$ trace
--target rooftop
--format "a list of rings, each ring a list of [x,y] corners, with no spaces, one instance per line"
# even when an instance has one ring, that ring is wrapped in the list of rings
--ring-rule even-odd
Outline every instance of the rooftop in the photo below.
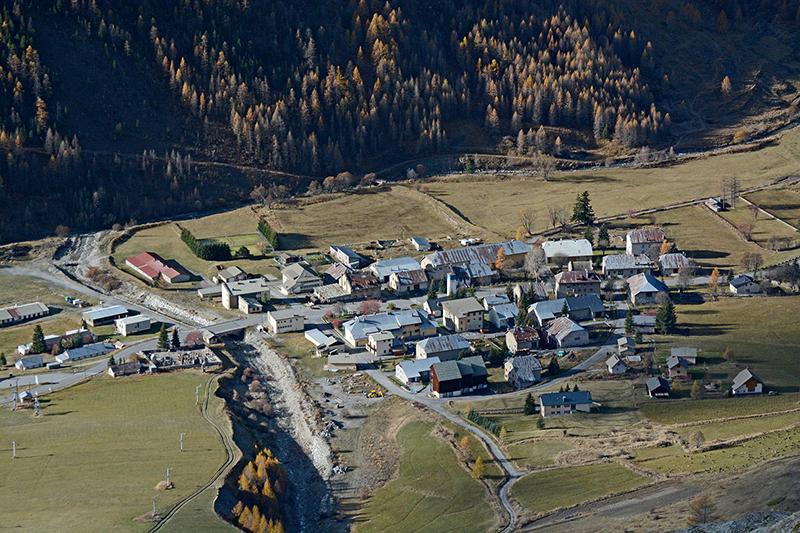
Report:
[[[231,294],[237,296],[243,296],[261,293],[269,290],[268,283],[265,277],[258,277],[244,280],[228,282],[225,284]]]
[[[430,337],[420,341],[416,344],[428,353],[432,353],[459,350],[466,350],[470,348],[470,342],[462,336],[458,334],[453,334],[449,335],[442,335],[434,337]]]
[[[464,247],[438,251],[428,255],[424,258],[422,262],[425,267],[430,266],[434,268],[458,264],[466,264],[473,263],[487,265],[493,264],[497,258],[498,250],[502,248],[506,256],[525,254],[531,250],[532,246],[521,241],[514,240],[498,243]]]
[[[130,313],[128,309],[120,305],[115,305],[113,306],[96,308],[83,313],[84,318],[94,321]]]
[[[483,312],[484,308],[476,298],[472,297],[464,298],[446,301],[441,302],[443,311],[455,316],[461,316],[472,313]]]
[[[551,336],[560,339],[562,339],[572,332],[583,331],[584,328],[569,318],[567,317],[557,317],[547,325],[547,333]]]
[[[602,262],[604,269],[616,270],[640,268],[652,268],[654,264],[652,260],[648,256],[644,255],[618,254],[604,256]]]
[[[548,407],[561,405],[580,404],[587,404],[592,403],[591,391],[572,391],[570,392],[554,392],[541,394],[539,397],[541,404]]]
[[[665,284],[649,273],[641,273],[627,278],[627,282],[630,288],[630,292],[634,295],[642,293],[668,292],[668,288]]]
[[[394,272],[418,270],[422,268],[419,262],[415,259],[411,257],[400,257],[391,259],[381,260],[374,263],[369,267],[377,276],[383,279],[387,277]]]
[[[753,379],[760,383],[764,383],[763,382],[760,377],[753,373],[749,368],[746,368],[737,374],[732,383],[732,388],[737,388],[745,384],[748,380]]]
[[[542,248],[545,254],[548,259],[558,256],[569,257],[586,257],[594,255],[592,245],[587,239],[564,239],[562,240],[547,241],[542,244]]]
[[[686,255],[682,253],[667,253],[659,256],[659,263],[662,269],[672,270],[677,269],[687,268],[690,266],[690,262]]]
[[[645,228],[641,228],[628,232],[627,237],[631,242],[637,244],[660,243],[665,239],[665,233],[663,229],[658,227],[647,227]]]
[[[574,271],[567,271],[559,272],[555,277],[556,282],[560,284],[575,283],[601,283],[601,278],[595,273],[588,270],[576,270]]]
[[[292,308],[288,308],[284,309],[278,309],[272,310],[268,312],[268,316],[270,316],[276,320],[280,320],[293,318],[299,316],[304,317],[305,315],[303,313]]]
[[[412,379],[420,377],[420,372],[425,372],[430,370],[431,366],[440,362],[439,357],[432,357],[424,359],[419,359],[403,361],[397,365],[402,369],[407,378]]]

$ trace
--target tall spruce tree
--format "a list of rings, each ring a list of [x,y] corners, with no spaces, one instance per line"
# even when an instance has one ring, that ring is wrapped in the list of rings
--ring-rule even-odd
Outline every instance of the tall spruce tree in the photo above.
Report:
[[[594,223],[595,215],[591,203],[589,193],[588,191],[584,191],[577,196],[573,211],[572,219],[573,221],[581,224],[590,225]]]
[[[158,342],[158,349],[163,351],[169,349],[169,340],[166,325],[162,323],[159,333]]]
[[[34,329],[32,336],[31,349],[31,353],[37,354],[44,353],[47,349],[43,331],[40,325],[37,324]]]
[[[668,298],[659,308],[656,317],[656,330],[662,334],[667,334],[673,331],[677,322],[677,318],[674,305]]]

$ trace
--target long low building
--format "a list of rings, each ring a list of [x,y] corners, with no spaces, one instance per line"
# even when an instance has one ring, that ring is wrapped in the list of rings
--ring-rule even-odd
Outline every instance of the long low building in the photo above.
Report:
[[[386,283],[392,273],[420,270],[422,268],[419,262],[415,259],[411,257],[399,257],[377,261],[369,266],[369,270],[373,272],[375,276],[379,279],[381,283]]]
[[[519,266],[524,259],[525,255],[533,249],[532,245],[516,240],[498,243],[464,247],[446,250],[441,250],[425,256],[420,263],[421,267],[428,271],[441,271],[453,266],[478,265],[492,265],[497,261],[499,251],[503,250],[505,266]]]
[[[263,308],[263,303],[269,299],[270,295],[270,290],[266,278],[262,277],[254,278],[226,283],[222,283],[222,305],[227,309],[238,309],[246,314],[261,312]]]
[[[49,315],[50,311],[48,306],[40,302],[34,302],[32,303],[24,304],[0,309],[0,326],[5,326]]]
[[[190,281],[191,275],[180,264],[173,260],[165,260],[157,254],[153,252],[143,252],[139,254],[125,259],[125,265],[137,274],[152,283],[162,280],[168,284]]]
[[[99,342],[77,348],[66,350],[61,354],[58,355],[54,358],[60,363],[64,363],[77,361],[89,358],[96,357],[109,353],[115,349],[114,345],[103,342]]]
[[[570,392],[560,392],[544,393],[539,396],[540,414],[544,417],[569,415],[578,412],[583,412],[588,413],[594,405],[590,391],[572,391]]]
[[[390,311],[366,315],[358,316],[346,322],[342,326],[345,341],[352,346],[365,346],[368,342],[369,336],[374,333],[385,332],[392,332],[395,338],[402,340],[412,340],[431,336],[437,333],[437,325],[428,318],[427,314],[420,310],[412,309],[413,310]]]
[[[117,319],[127,317],[131,312],[123,306],[119,305],[113,306],[95,308],[85,312],[82,315],[83,319],[89,326],[93,327],[106,324],[114,323]]]

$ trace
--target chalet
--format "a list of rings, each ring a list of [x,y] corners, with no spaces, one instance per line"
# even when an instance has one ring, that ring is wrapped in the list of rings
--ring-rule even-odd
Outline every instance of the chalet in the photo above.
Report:
[[[667,359],[666,366],[667,364],[668,376],[672,379],[687,379],[689,375],[688,372],[688,365],[687,361],[680,357],[675,356],[671,356]]]
[[[378,357],[390,355],[392,354],[395,338],[391,331],[383,331],[379,332],[371,333],[368,337],[366,348],[369,352]]]
[[[234,265],[235,266],[223,267],[219,266],[218,271],[214,277],[213,275],[212,281],[217,284],[228,283],[236,281],[241,281],[247,279],[248,275],[244,270],[239,267]]]
[[[114,322],[117,333],[123,336],[126,336],[138,333],[149,331],[151,327],[151,321],[149,317],[144,315],[136,315],[118,319]]]
[[[613,355],[607,359],[605,363],[607,367],[609,374],[614,375],[624,374],[628,369],[628,368],[618,355]]]
[[[348,272],[352,270],[348,266],[341,263],[333,263],[325,272],[323,277],[324,279],[324,283],[337,284],[339,283],[339,279],[343,276]]]
[[[576,321],[580,321],[591,320],[604,312],[604,306],[598,295],[591,295],[561,298],[553,300],[548,300],[534,303],[528,309],[528,314],[533,313],[537,320],[540,326],[544,326],[550,321],[562,315],[566,307],[567,314],[570,318]]]
[[[686,361],[690,365],[697,365],[698,349],[694,347],[671,347],[671,357],[678,357]]]
[[[445,328],[456,332],[477,331],[483,327],[483,319],[484,309],[475,297],[464,298],[446,301],[442,302],[443,318]]]
[[[290,332],[299,332],[304,330],[305,316],[303,313],[289,308],[290,309],[272,310],[267,313],[267,323],[268,329],[273,335]]]
[[[280,290],[285,296],[295,295],[313,292],[314,288],[323,285],[322,279],[309,267],[301,263],[295,263],[288,266],[281,271],[282,277],[282,285]]]
[[[660,272],[662,276],[669,276],[678,275],[682,269],[688,269],[691,265],[687,256],[682,253],[669,253],[660,255],[658,260]]]
[[[589,335],[588,331],[567,317],[560,317],[551,321],[547,326],[546,330],[549,342],[559,348],[582,346],[589,343]]]
[[[471,348],[470,342],[458,334],[452,334],[426,338],[416,343],[415,353],[417,359],[428,359],[436,357],[441,361],[453,360],[457,359]]]
[[[590,261],[593,256],[593,251],[592,244],[586,239],[564,239],[562,240],[542,242],[542,248],[545,254],[546,262],[551,265],[563,266],[567,266],[570,261]]]
[[[246,314],[261,312],[263,309],[263,303],[269,300],[270,296],[270,291],[266,278],[260,277],[253,278],[222,284],[222,304],[225,309],[238,309]]]
[[[331,245],[329,248],[329,254],[334,260],[347,266],[352,269],[357,269],[367,264],[367,259],[352,250],[351,248],[344,246]]]
[[[516,389],[523,389],[531,386],[541,380],[542,365],[538,358],[532,355],[522,355],[507,359],[504,364],[504,379],[512,386]]]
[[[358,316],[346,322],[342,326],[345,341],[352,347],[367,345],[369,334],[379,332],[389,331],[397,338],[401,340],[411,340],[423,338],[435,335],[437,331],[437,325],[428,318],[427,314],[420,310],[413,309],[409,310],[391,311],[366,315]]]
[[[473,356],[456,361],[452,360],[438,363],[431,366],[431,386],[433,397],[447,397],[458,396],[488,387],[488,374],[483,359],[479,356]]]
[[[665,234],[664,230],[658,227],[647,227],[629,231],[626,236],[626,254],[639,255],[644,254],[649,255],[653,246],[660,246],[665,239]]]
[[[544,283],[540,282],[529,282],[527,283],[518,283],[512,288],[512,292],[515,303],[520,304],[524,296],[529,304],[532,303],[548,299],[548,294]]]
[[[393,272],[389,277],[388,285],[396,294],[401,295],[423,291],[427,291],[429,286],[427,276],[424,270],[420,269],[397,272]]]
[[[635,354],[636,349],[635,344],[635,340],[631,337],[622,337],[617,340],[618,350],[620,356],[626,356]]]
[[[576,412],[580,412],[589,413],[594,405],[590,391],[571,391],[569,392],[558,392],[544,393],[539,396],[539,401],[541,417],[570,415]]]
[[[135,362],[128,362],[120,364],[112,365],[107,370],[108,375],[112,377],[121,377],[131,375],[136,375],[141,373],[143,369],[143,365],[137,361]]]
[[[524,353],[538,349],[540,339],[538,331],[534,328],[528,327],[516,327],[507,331],[505,335],[506,346],[509,352],[513,355]]]
[[[731,394],[736,395],[759,394],[763,393],[763,381],[748,368],[743,369],[745,370],[740,371],[734,379],[731,388]]]
[[[425,256],[420,263],[422,267],[437,279],[441,278],[449,271],[449,267],[455,266],[480,265],[491,266],[496,262],[499,250],[503,250],[505,257],[505,268],[520,266],[523,262],[525,255],[532,250],[532,245],[516,240],[498,243],[464,247],[446,250],[441,250]]]
[[[505,303],[503,304],[495,305],[490,308],[488,315],[488,321],[496,328],[500,330],[505,330],[509,328],[513,328],[515,325],[519,311],[519,309],[517,305],[513,303]]]
[[[661,377],[651,377],[645,383],[648,395],[652,398],[670,398],[670,385],[668,381]]]
[[[343,276],[339,278],[339,285],[351,299],[359,300],[380,299],[381,293],[381,285],[379,280],[372,272],[366,271],[349,271]]]
[[[576,296],[581,296],[593,294],[600,296],[601,278],[595,273],[588,270],[580,270],[576,271],[563,271],[556,274],[555,279],[556,297]]]
[[[601,267],[603,275],[607,277],[614,277],[627,278],[642,273],[650,273],[654,267],[653,261],[646,255],[618,254],[608,255],[603,257]]]
[[[19,359],[15,362],[15,368],[19,370],[28,370],[43,367],[44,365],[44,355],[30,355],[32,356],[23,357]]]
[[[6,326],[37,318],[43,317],[49,315],[50,311],[48,306],[40,302],[31,303],[0,309],[0,326]]]
[[[128,316],[131,312],[121,304],[108,307],[99,307],[82,313],[83,320],[91,327],[114,323],[114,320]]]
[[[729,283],[729,292],[736,295],[747,295],[756,294],[761,292],[761,287],[750,275],[742,274],[731,279]]]
[[[151,252],[143,252],[139,254],[125,259],[125,265],[137,274],[152,283],[162,280],[168,284],[190,281],[191,275],[180,264],[173,260],[164,260],[158,254]]]
[[[413,236],[409,239],[411,244],[415,249],[415,250],[424,252],[431,250],[431,245],[428,239],[420,236]]]
[[[430,377],[430,370],[432,365],[441,362],[437,356],[431,358],[410,360],[402,362],[395,366],[395,377],[402,383],[406,385],[410,383],[420,383],[429,381]]]
[[[422,269],[420,263],[415,259],[411,257],[401,257],[377,261],[368,268],[377,278],[382,283],[386,283],[392,273],[397,272],[409,271]]]
[[[659,294],[664,295],[668,295],[668,289],[666,285],[655,277],[648,273],[643,273],[627,278],[629,300],[635,305],[653,305],[657,303]]]

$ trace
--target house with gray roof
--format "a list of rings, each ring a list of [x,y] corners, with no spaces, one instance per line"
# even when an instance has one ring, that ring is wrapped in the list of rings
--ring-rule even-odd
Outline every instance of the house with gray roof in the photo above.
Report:
[[[761,292],[761,287],[750,275],[742,274],[731,279],[729,283],[729,291],[735,295],[746,295],[757,294]]]
[[[422,268],[419,262],[415,259],[411,257],[399,257],[397,258],[388,259],[377,261],[370,266],[369,270],[378,278],[381,283],[386,283],[392,273],[398,272],[420,270]]]
[[[440,362],[439,357],[430,357],[432,358],[419,359],[404,361],[395,366],[395,377],[402,383],[406,385],[410,383],[419,383],[428,381],[430,377],[430,370],[432,365]]]
[[[665,239],[665,233],[663,229],[658,227],[646,227],[629,231],[626,236],[626,253],[635,255],[648,254],[654,246],[659,246]]]
[[[684,359],[689,365],[693,365],[697,364],[698,349],[694,347],[671,347],[671,357],[678,357]]]
[[[641,273],[650,273],[654,267],[654,262],[646,255],[642,254],[638,255],[626,254],[614,254],[603,256],[601,266],[601,270],[604,276],[626,278]]]
[[[0,326],[5,326],[49,315],[50,311],[48,306],[40,302],[31,303],[13,306],[0,309]]]
[[[542,246],[548,264],[556,264],[560,266],[566,266],[571,261],[590,261],[593,256],[593,248],[591,243],[586,239],[563,239],[557,240],[545,241]]]
[[[446,250],[441,250],[425,256],[421,262],[421,266],[428,271],[441,271],[446,268],[457,265],[465,266],[470,264],[483,265],[493,265],[497,259],[498,251],[502,248],[506,259],[506,266],[510,267],[521,265],[525,255],[532,249],[532,245],[516,240],[505,242],[464,247]]]
[[[529,387],[541,380],[542,364],[536,356],[530,355],[522,355],[507,359],[504,364],[504,378],[510,385],[516,389],[521,389]]]
[[[444,326],[451,331],[463,332],[468,331],[477,331],[483,327],[483,322],[484,308],[476,298],[472,297],[443,301],[442,306]]]
[[[457,361],[453,360],[441,362],[431,366],[431,386],[433,397],[447,397],[458,396],[479,390],[488,387],[488,374],[483,359],[479,356],[472,356]]]
[[[334,260],[347,266],[352,269],[357,269],[367,264],[368,260],[364,257],[346,246],[332,245],[329,248],[329,254]]]
[[[607,359],[605,363],[607,367],[609,374],[614,375],[624,374],[628,369],[624,362],[617,355],[613,355]]]
[[[518,306],[513,303],[507,303],[503,304],[495,305],[490,308],[488,315],[488,320],[493,326],[499,330],[506,330],[515,326],[519,310]]]
[[[19,358],[15,363],[15,368],[19,370],[28,370],[38,368],[44,366],[44,355],[30,355],[32,356],[23,357]]]
[[[542,417],[546,417],[570,415],[576,412],[582,412],[589,413],[594,405],[590,391],[571,391],[567,392],[558,392],[544,393],[539,396],[539,401],[540,413]]]
[[[599,296],[601,292],[601,278],[594,272],[587,270],[578,270],[574,271],[562,271],[555,275],[555,288],[557,297],[576,296],[595,294]]]
[[[471,343],[459,334],[451,334],[426,338],[416,343],[416,359],[423,359],[437,357],[442,361],[457,359],[471,348]]]
[[[678,275],[682,269],[687,269],[691,267],[690,259],[683,253],[668,253],[660,255],[658,260],[659,264],[659,269],[662,276],[669,276]]]
[[[671,390],[669,382],[665,379],[659,376],[649,378],[645,383],[648,395],[652,398],[669,398]]]
[[[395,293],[399,295],[412,293],[420,291],[427,291],[429,286],[427,274],[421,269],[406,271],[394,272],[390,275],[388,285]]]
[[[428,239],[424,237],[420,236],[411,236],[410,241],[411,245],[418,251],[428,251],[431,249],[431,245]]]
[[[546,328],[547,335],[550,342],[558,348],[562,348],[583,346],[589,343],[589,332],[581,326],[567,317],[558,317],[550,322]]]
[[[649,273],[643,273],[627,278],[629,300],[635,305],[655,305],[658,301],[658,294],[667,295],[669,290],[667,286]]]
[[[598,295],[590,295],[562,298],[537,302],[528,307],[528,313],[533,313],[537,320],[540,326],[544,326],[550,321],[562,315],[565,304],[568,312],[568,316],[574,320],[581,321],[590,320],[600,315],[604,312],[604,306]]]
[[[311,267],[301,263],[293,263],[286,267],[281,271],[282,277],[282,285],[280,289],[281,293],[288,296],[314,292],[314,288],[324,285],[323,281]]]
[[[740,371],[734,379],[731,388],[731,393],[735,396],[754,394],[759,394],[763,393],[763,381],[754,373],[748,368],[743,369],[745,370]]]
[[[395,338],[402,340],[413,340],[432,336],[437,333],[437,325],[429,319],[426,313],[417,309],[391,311],[359,316],[345,322],[342,326],[343,336],[346,342],[353,347],[366,345],[370,334],[381,332],[391,332]]]

